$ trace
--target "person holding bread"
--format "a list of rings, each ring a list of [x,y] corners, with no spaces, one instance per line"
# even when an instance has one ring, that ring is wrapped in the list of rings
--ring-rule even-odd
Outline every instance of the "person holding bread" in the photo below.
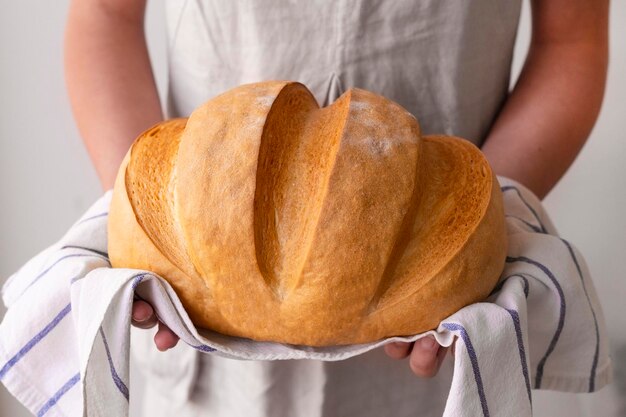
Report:
[[[387,97],[417,116],[425,133],[443,133],[464,137],[480,147],[495,173],[519,181],[542,199],[564,174],[580,150],[596,120],[603,97],[608,59],[608,0],[532,0],[532,43],[516,88],[509,92],[510,67],[520,11],[520,1],[377,1],[353,0],[298,2],[286,0],[231,1],[204,0],[167,2],[169,69],[167,108],[162,110],[144,38],[143,23],[146,0],[72,0],[66,30],[66,79],[75,119],[104,189],[111,189],[124,155],[137,135],[162,119],[189,115],[199,104],[237,85],[264,80],[296,80],[306,84],[322,107],[334,102],[347,88],[359,87]],[[144,333],[137,333],[138,360],[147,372],[144,405],[145,415],[279,416],[384,415],[441,415],[445,403],[451,367],[445,364],[446,351],[430,336],[413,343],[396,343],[341,362],[303,361],[235,361],[198,353],[178,343],[178,337],[157,319],[150,304],[138,300],[133,307],[133,323],[140,328],[159,326],[152,343]],[[177,394],[183,384],[191,385],[191,396]]]

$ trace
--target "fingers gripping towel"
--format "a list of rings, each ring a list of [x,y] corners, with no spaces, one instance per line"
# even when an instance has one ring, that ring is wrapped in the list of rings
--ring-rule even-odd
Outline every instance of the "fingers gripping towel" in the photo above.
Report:
[[[107,255],[107,212],[112,192],[106,193],[76,222],[62,239],[33,258],[11,277],[3,287],[3,299],[8,310],[0,326],[0,380],[35,415],[75,416],[128,416],[130,324],[132,302],[136,297],[147,300],[154,306],[158,316],[189,346],[207,354],[246,360],[314,359],[336,361],[355,356],[393,341],[413,341],[431,333],[443,347],[455,343],[453,378],[444,416],[531,416],[532,389],[550,389],[571,392],[589,392],[597,390],[611,381],[611,368],[604,320],[598,299],[583,258],[574,246],[559,237],[537,198],[521,185],[505,178],[499,178],[504,195],[510,250],[500,282],[488,300],[462,309],[442,322],[436,330],[409,337],[393,337],[370,344],[317,348],[254,341],[226,336],[194,327],[175,293],[166,281],[148,271],[111,268]]]

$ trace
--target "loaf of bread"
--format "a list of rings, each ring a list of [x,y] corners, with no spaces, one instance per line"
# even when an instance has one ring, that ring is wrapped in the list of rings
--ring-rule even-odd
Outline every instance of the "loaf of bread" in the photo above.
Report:
[[[239,86],[212,99],[194,111],[189,118],[164,121],[138,136],[119,169],[109,215],[109,254],[113,266],[151,270],[170,282],[195,325],[229,335],[267,341],[316,346],[364,343],[395,335],[410,335],[436,328],[440,321],[466,305],[485,299],[494,287],[504,266],[507,244],[501,192],[497,180],[480,150],[467,140],[446,136],[421,136],[418,121],[401,106],[381,96],[359,89],[351,89],[330,105],[321,109],[308,89],[298,82],[272,81]]]

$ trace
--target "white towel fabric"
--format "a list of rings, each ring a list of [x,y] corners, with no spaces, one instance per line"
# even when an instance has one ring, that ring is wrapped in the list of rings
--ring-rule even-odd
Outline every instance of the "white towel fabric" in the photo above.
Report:
[[[317,359],[335,361],[358,355],[392,341],[413,341],[431,333],[442,346],[450,346],[457,337],[453,379],[443,416],[528,416],[532,414],[531,388],[578,392],[596,391],[611,381],[612,374],[603,314],[583,258],[573,246],[559,237],[537,198],[521,185],[505,178],[499,178],[504,195],[510,246],[505,268],[498,286],[487,301],[465,307],[442,322],[436,331],[409,337],[395,337],[369,344],[320,348],[260,342],[226,336],[194,327],[173,290],[163,279],[147,271],[111,268],[107,256],[107,214],[112,192],[107,192],[71,228],[62,239],[33,258],[11,277],[3,287],[3,299],[8,311],[0,326],[0,379],[14,396],[36,415],[75,416],[127,416],[129,407],[130,314],[134,297],[141,297],[153,305],[159,317],[186,343],[207,354],[247,360]]]

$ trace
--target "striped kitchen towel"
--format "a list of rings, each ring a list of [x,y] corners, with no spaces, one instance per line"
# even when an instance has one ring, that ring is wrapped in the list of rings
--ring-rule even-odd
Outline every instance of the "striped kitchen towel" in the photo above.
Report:
[[[14,396],[37,416],[127,416],[129,407],[129,356],[131,307],[134,297],[140,297],[152,303],[160,319],[176,332],[185,343],[206,354],[250,360],[313,359],[336,361],[360,354],[392,341],[412,341],[432,333],[441,345],[448,346],[456,340],[454,374],[444,416],[531,416],[531,389],[549,389],[572,392],[592,392],[609,383],[612,377],[604,319],[598,299],[583,258],[571,244],[559,237],[537,198],[521,185],[504,178],[499,178],[503,190],[509,237],[509,252],[500,282],[488,300],[464,308],[442,322],[435,331],[409,337],[395,337],[369,344],[320,348],[260,342],[226,336],[194,327],[173,290],[163,279],[147,271],[111,268],[107,255],[107,212],[111,197],[110,191],[97,201],[71,228],[62,239],[33,258],[11,277],[3,286],[3,299],[8,310],[0,326],[0,379]]]

